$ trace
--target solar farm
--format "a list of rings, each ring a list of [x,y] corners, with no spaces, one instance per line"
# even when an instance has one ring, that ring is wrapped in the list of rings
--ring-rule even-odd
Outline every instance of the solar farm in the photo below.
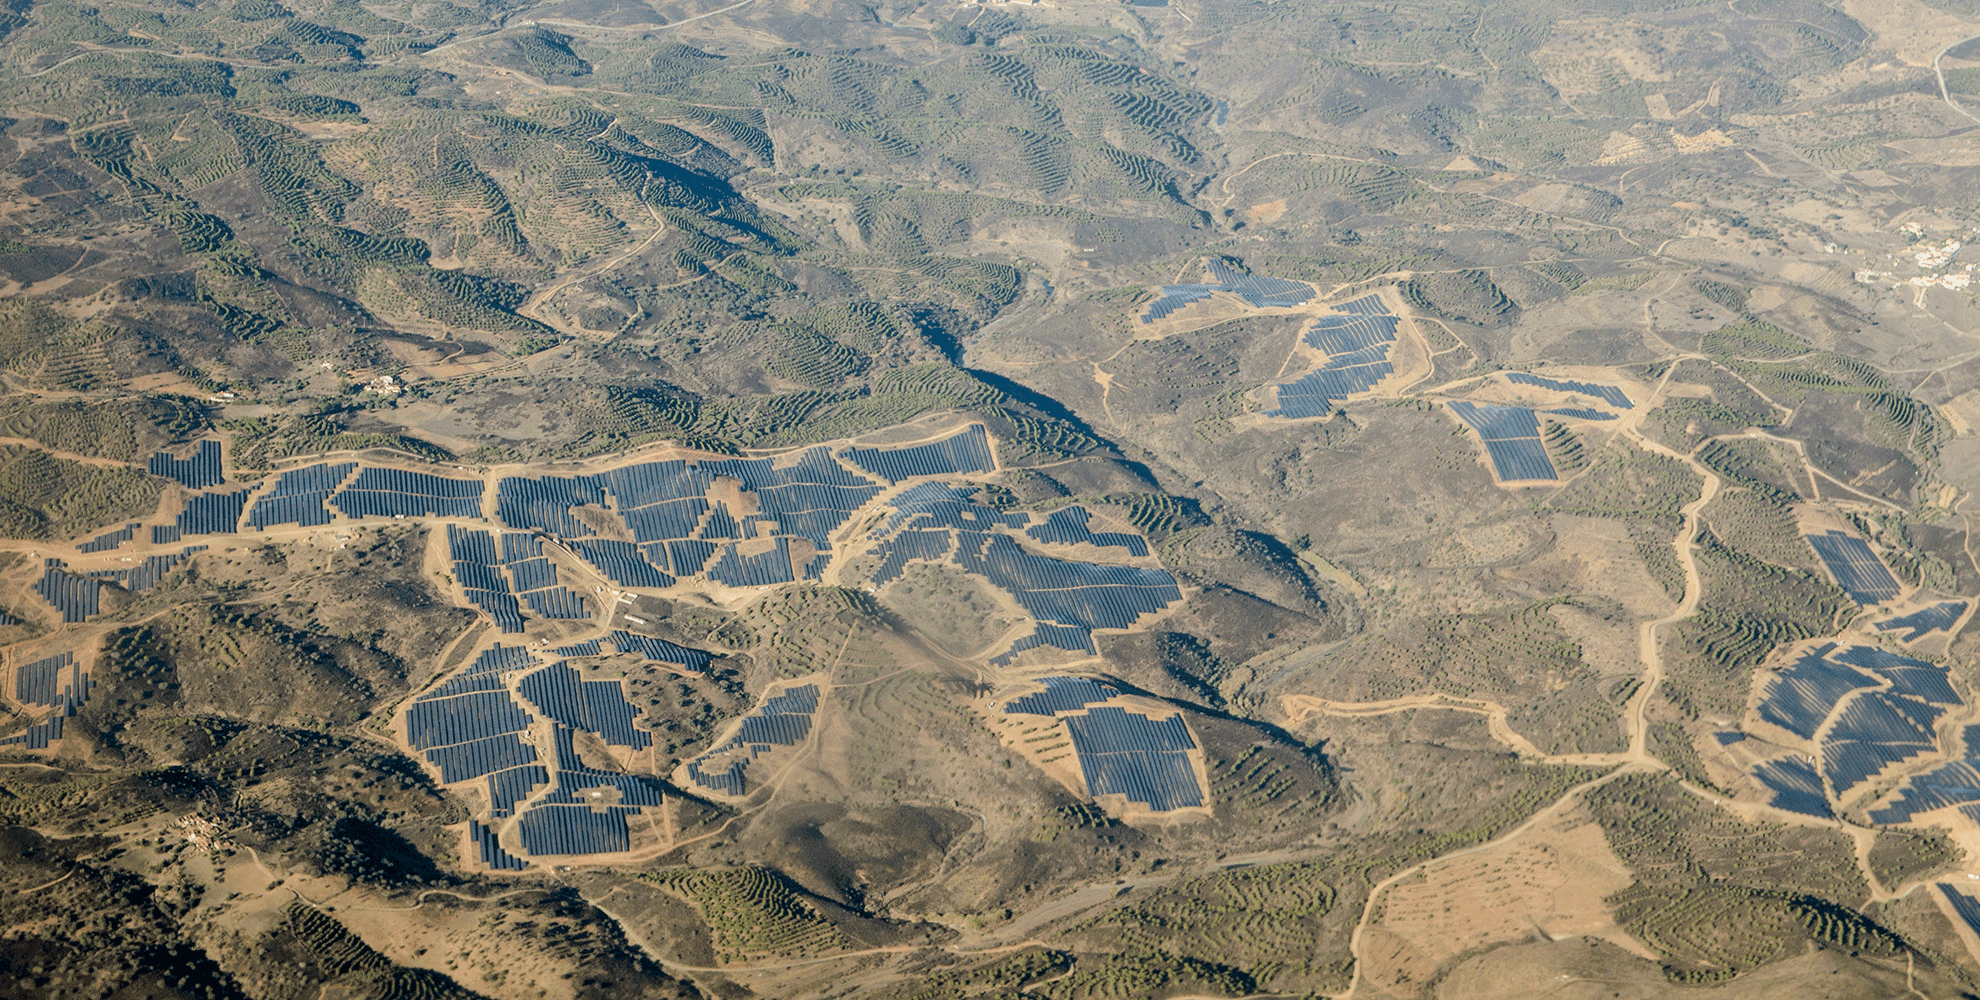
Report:
[[[217,447],[201,446],[190,459],[156,456],[151,466],[183,487],[163,523],[130,522],[77,543],[81,554],[100,558],[140,545],[173,546],[188,538],[246,540],[383,520],[427,523],[442,577],[505,638],[408,703],[403,713],[406,746],[446,785],[475,790],[488,801],[468,834],[472,853],[491,871],[519,871],[541,858],[619,854],[635,848],[635,818],[661,804],[672,786],[587,762],[577,749],[586,740],[621,756],[648,752],[655,742],[619,680],[592,679],[585,670],[601,656],[684,677],[709,673],[716,654],[636,631],[614,587],[666,592],[684,587],[742,602],[766,589],[823,579],[837,557],[854,560],[868,589],[885,592],[915,563],[946,565],[993,587],[1019,616],[985,657],[1005,667],[1034,649],[1095,656],[1095,631],[1131,629],[1183,600],[1178,579],[1155,563],[1147,537],[1077,501],[1035,511],[1001,511],[976,501],[977,478],[997,474],[997,455],[983,424],[969,424],[938,439],[898,446],[816,446],[771,458],[688,455],[575,474],[509,474],[479,479],[341,461],[320,461],[277,472],[254,484],[230,485]],[[1090,795],[1117,796],[1135,810],[1163,813],[1203,806],[1197,743],[1180,718],[1102,703],[1118,691],[1096,688],[1097,697],[1044,712],[1065,728]],[[752,795],[770,775],[763,759],[810,739],[826,689],[815,681],[774,685],[728,737],[680,763],[677,778],[698,794],[734,799]],[[144,592],[206,547],[194,545],[124,557],[105,569],[48,557],[33,589],[66,624],[84,624],[104,614],[104,586]],[[21,694],[62,710],[11,740],[37,750],[60,736],[61,719],[88,695],[88,674],[52,660],[20,671]],[[1372,296],[1312,335],[1323,345],[1394,324]],[[560,638],[554,646],[524,646],[535,622]],[[1232,281],[1249,295],[1294,294],[1269,283]]]
[[[1268,417],[1298,419],[1329,416],[1340,401],[1369,390],[1395,371],[1391,357],[1395,345],[1398,320],[1378,295],[1368,295],[1337,306],[1335,313],[1317,318],[1301,338],[1305,346],[1327,357],[1316,370],[1276,387],[1276,408],[1265,412]]]
[[[1831,530],[1818,534],[1805,536],[1836,582],[1856,603],[1866,607],[1882,603],[1898,596],[1902,587],[1864,540],[1840,531]]]
[[[70,651],[16,666],[12,693],[15,701],[32,710],[42,709],[53,710],[18,734],[0,740],[0,746],[17,746],[31,750],[44,750],[63,737],[64,719],[71,717],[88,699],[93,683],[90,674]]]
[[[494,870],[520,870],[534,857],[616,853],[631,849],[628,818],[662,805],[668,789],[651,779],[587,764],[575,750],[575,734],[587,733],[609,746],[638,752],[651,746],[651,734],[635,724],[637,714],[617,680],[586,680],[567,659],[546,660],[523,647],[496,644],[482,651],[466,668],[415,698],[404,713],[406,743],[434,769],[441,783],[483,789],[488,803],[488,821],[476,820],[471,833],[484,863]],[[519,854],[501,845],[503,831],[514,827]],[[596,656],[603,650],[595,643],[575,650],[573,656]],[[591,807],[609,789],[613,802],[601,811]],[[634,641],[624,641],[620,648],[645,654]],[[696,650],[666,655],[693,661]]]
[[[1224,261],[1213,258],[1207,262],[1212,282],[1163,286],[1141,317],[1142,324],[1150,324],[1165,318],[1184,306],[1207,299],[1220,292],[1236,295],[1254,308],[1292,307],[1305,303],[1313,294],[1312,287],[1302,282],[1240,273],[1229,267]]]
[[[910,561],[958,566],[1009,596],[1036,626],[992,661],[1006,665],[1021,652],[1042,647],[1092,654],[1094,629],[1130,629],[1145,615],[1160,612],[1183,599],[1176,578],[1163,569],[1058,558],[1029,551],[1017,540],[1022,537],[1096,549],[1117,549],[1134,558],[1148,555],[1145,540],[1135,534],[1089,531],[1090,511],[1074,505],[1040,518],[1030,513],[1002,512],[975,502],[968,487],[942,482],[923,482],[902,492],[889,503],[892,512],[868,536],[875,543],[867,553],[882,560],[869,581],[878,588],[896,581]]]
[[[1828,817],[1833,809],[1896,768],[1911,766],[1940,753],[1939,721],[1966,705],[1951,685],[1946,667],[1876,647],[1830,642],[1806,651],[1765,681],[1755,713],[1760,720],[1793,735],[1787,745],[1812,747],[1816,753],[1764,761],[1755,766],[1751,776],[1772,794],[1770,805],[1811,816]],[[1903,823],[1914,815],[1971,799],[1980,802],[1980,772],[1971,761],[1948,761],[1912,778],[1887,805],[1870,813],[1875,823]],[[1980,727],[1968,727],[1969,738]]]
[[[1121,696],[1119,688],[1085,678],[1050,675],[1039,680],[1044,690],[1009,699],[1002,708],[1006,716],[1042,716],[1053,720],[1070,741],[1088,794],[1093,797],[1117,795],[1133,806],[1156,814],[1202,807],[1206,799],[1193,754],[1200,757],[1199,747],[1179,713],[1171,712],[1157,717],[1110,702]]]
[[[1503,483],[1556,481],[1558,476],[1541,438],[1537,417],[1531,408],[1477,403],[1461,400],[1448,403],[1453,413],[1476,433],[1484,445],[1498,480]]]

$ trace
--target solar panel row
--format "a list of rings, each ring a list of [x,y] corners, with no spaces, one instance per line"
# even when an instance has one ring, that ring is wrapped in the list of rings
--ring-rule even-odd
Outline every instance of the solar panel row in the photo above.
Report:
[[[328,525],[332,518],[325,505],[328,496],[356,467],[355,463],[320,463],[281,474],[275,486],[255,503],[248,517],[248,525],[258,531],[274,525],[291,524],[306,527]]]
[[[100,535],[77,546],[79,552],[92,553],[113,550],[131,539],[140,525],[136,523],[131,523],[122,528]]]
[[[1089,630],[1074,626],[1063,626],[1048,622],[1037,622],[1032,634],[1018,640],[1004,653],[990,660],[995,666],[1008,666],[1019,654],[1032,649],[1049,647],[1070,651],[1090,653],[1096,652]]]
[[[676,665],[689,672],[699,673],[705,672],[712,661],[712,656],[706,652],[676,645],[661,639],[639,635],[625,631],[615,630],[610,635],[610,641],[618,653],[639,655],[651,661]],[[593,654],[597,652],[596,641],[593,642]]]
[[[704,788],[730,795],[743,795],[746,789],[745,773],[752,759],[772,745],[795,745],[807,736],[820,693],[816,685],[807,684],[790,688],[767,700],[753,713],[742,720],[736,735],[689,763],[687,770],[691,779]],[[717,758],[722,758],[723,767],[713,766]]]
[[[1100,706],[1080,715],[1067,716],[1063,720],[1071,736],[1090,794],[1121,794],[1156,811],[1203,805],[1202,790],[1184,752],[1196,746],[1179,714],[1158,721],[1114,706]]]
[[[596,568],[602,575],[623,587],[664,588],[674,584],[674,578],[657,569],[642,557],[640,549],[629,542],[601,539],[574,539],[567,543],[573,552]]]
[[[537,755],[534,749],[520,740],[511,731],[462,743],[427,748],[423,753],[441,771],[441,783],[449,784],[474,779],[536,762]]]
[[[1800,757],[1764,762],[1754,768],[1754,776],[1758,782],[1774,793],[1769,805],[1812,816],[1826,818],[1830,815],[1825,790],[1813,764]]]
[[[947,555],[952,544],[949,532],[911,529],[902,532],[871,550],[870,554],[883,556],[882,561],[872,577],[872,582],[876,587],[888,584],[901,575],[910,560],[937,560]]]
[[[65,686],[61,684],[60,675],[64,668],[79,669],[71,653],[65,652],[60,654],[20,666],[16,671],[15,698],[24,704],[43,707],[52,707],[67,701],[70,693],[79,693],[80,682]]]
[[[1957,705],[1963,702],[1948,682],[1948,670],[1946,666],[1904,656],[1871,646],[1851,646],[1831,655],[1834,660],[1869,670],[1890,680],[1893,692],[1940,705]]]
[[[1902,641],[1914,642],[1929,632],[1950,630],[1965,612],[1967,604],[1963,601],[1945,601],[1907,615],[1893,617],[1876,623],[1876,628],[1881,631],[1906,631]]]
[[[561,538],[578,538],[592,534],[591,529],[570,513],[573,507],[603,505],[605,498],[600,477],[580,476],[571,478],[547,477],[539,479],[504,477],[499,481],[497,489],[497,518],[506,526],[518,529],[541,529]]]
[[[1550,414],[1579,419],[1597,421],[1606,421],[1618,419],[1617,415],[1604,411],[1581,408],[1560,408],[1544,411]]]
[[[644,749],[652,744],[650,734],[633,727],[634,707],[624,700],[622,686],[616,681],[583,681],[576,670],[562,663],[555,663],[523,677],[517,691],[542,714],[567,726],[597,734],[609,745]]]
[[[984,425],[972,424],[963,432],[938,442],[903,448],[849,448],[845,457],[863,471],[885,479],[891,485],[912,477],[991,472],[996,467]]]
[[[1088,705],[1103,702],[1119,694],[1119,689],[1086,678],[1065,676],[1049,676],[1041,679],[1045,691],[1019,697],[1005,704],[1005,714],[1053,715],[1057,713],[1076,711]]]
[[[521,870],[526,867],[526,862],[506,852],[499,844],[495,831],[481,825],[478,821],[469,820],[469,836],[475,841],[481,861],[495,870]]]
[[[1027,530],[1027,536],[1043,542],[1059,544],[1088,544],[1103,547],[1124,547],[1134,556],[1139,557],[1148,555],[1147,543],[1140,535],[1127,533],[1092,533],[1088,527],[1090,512],[1082,506],[1075,505],[1052,513],[1044,522]]]
[[[422,750],[463,743],[507,733],[521,732],[528,727],[531,719],[502,692],[484,693],[475,692],[444,698],[414,702],[407,714],[408,738],[414,748]]]
[[[1521,372],[1510,372],[1505,374],[1509,382],[1590,396],[1600,399],[1620,409],[1633,409],[1633,403],[1619,387],[1572,380],[1558,380]]]
[[[630,839],[625,815],[636,810],[625,807],[610,807],[600,813],[582,805],[539,805],[526,812],[516,821],[524,850],[531,856],[578,855],[623,852],[630,848]]]
[[[176,534],[193,535],[232,533],[237,530],[249,491],[244,489],[226,493],[206,493],[189,496],[175,522],[175,536],[168,541],[178,541]],[[157,531],[154,529],[154,542],[158,542]]]
[[[223,480],[221,447],[218,441],[202,441],[194,454],[188,459],[177,459],[165,452],[156,452],[149,460],[148,470],[151,474],[173,479],[189,489],[202,490],[220,484]]]
[[[743,555],[735,542],[723,545],[719,559],[705,572],[708,579],[731,587],[758,587],[793,582],[795,577],[790,554],[789,539],[780,535],[775,540],[773,548],[755,555]]]
[[[1807,540],[1830,571],[1836,582],[1860,606],[1874,605],[1898,596],[1901,589],[1899,584],[1864,541],[1840,531],[1831,530],[1818,535],[1807,535]]]
[[[65,624],[82,623],[99,612],[100,580],[67,572],[61,560],[48,558],[42,576],[32,589],[60,613]]]
[[[525,799],[535,787],[549,783],[549,772],[542,765],[529,765],[487,775],[492,817],[503,818],[510,816],[516,803]]]
[[[545,619],[580,620],[590,618],[585,599],[580,595],[561,586],[527,592],[520,595],[533,616]]]

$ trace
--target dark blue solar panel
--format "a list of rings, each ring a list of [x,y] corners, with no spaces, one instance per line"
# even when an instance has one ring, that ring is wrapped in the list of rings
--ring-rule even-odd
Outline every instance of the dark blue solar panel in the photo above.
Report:
[[[462,743],[429,748],[424,753],[441,771],[441,782],[450,784],[482,777],[535,762],[538,756],[533,748],[521,742],[512,731]]]
[[[1823,771],[1839,797],[1846,797],[1850,789],[1876,775],[1892,764],[1931,752],[1932,747],[1924,743],[1877,743],[1854,741],[1829,741],[1823,746]]]
[[[554,567],[548,559],[539,557],[508,562],[506,566],[514,585],[513,589],[519,592],[537,590],[557,585],[558,581]],[[521,537],[525,536],[509,535],[504,538]]]
[[[874,586],[884,586],[901,575],[908,561],[915,559],[936,560],[947,555],[951,547],[951,535],[945,531],[906,530],[871,550],[871,554],[879,555],[884,558],[871,579]]]
[[[1620,409],[1633,409],[1633,403],[1618,387],[1579,381],[1552,379],[1521,372],[1510,372],[1505,374],[1509,382],[1596,397]]]
[[[712,482],[712,475],[699,467],[680,460],[673,460],[628,466],[613,470],[601,477],[615,498],[617,508],[622,512],[660,502],[704,496]]]
[[[1823,657],[1836,647],[1832,644],[1805,654],[1793,664],[1779,671],[1768,683],[1765,696],[1758,708],[1760,718],[1807,739],[1813,739],[1817,731],[1840,700],[1851,691],[1876,686],[1871,679],[1851,669],[1827,661]]]
[[[1897,701],[1880,692],[1869,692],[1860,695],[1847,703],[1827,735],[1830,741],[1853,740],[1880,743],[1930,742],[1933,734],[1930,730],[1921,728],[1908,713],[1899,710]]]
[[[173,537],[164,541],[177,542],[180,535],[195,535],[232,533],[236,531],[248,496],[248,490],[243,489],[228,493],[213,493],[197,494],[187,497],[184,508],[177,517]],[[154,529],[154,542],[161,542]]]
[[[1142,317],[1142,323],[1151,323],[1164,318],[1184,305],[1208,298],[1217,291],[1221,290],[1219,286],[1205,284],[1163,285],[1157,298],[1152,302]]]
[[[1111,706],[1100,706],[1083,715],[1064,717],[1090,793],[1096,795],[1121,794],[1156,811],[1203,805],[1202,791],[1184,751],[1196,747],[1179,714],[1158,721]]]
[[[1581,408],[1561,408],[1544,411],[1550,414],[1579,419],[1597,421],[1606,421],[1618,419],[1616,415],[1604,411]]]
[[[189,489],[199,490],[218,485],[223,481],[221,447],[218,441],[201,441],[196,452],[188,459],[177,459],[165,452],[156,452],[150,459],[148,468],[151,474],[173,479]]]
[[[1877,604],[1897,596],[1902,588],[1864,541],[1839,531],[1832,531],[1805,537],[1828,568],[1839,586],[1859,605],[1866,606]]]
[[[1482,439],[1491,440],[1525,438],[1536,438],[1540,435],[1537,419],[1531,408],[1472,403],[1468,401],[1454,401],[1448,404],[1454,413],[1477,431]]]
[[[356,463],[320,463],[281,474],[273,488],[256,501],[248,517],[248,525],[259,531],[274,525],[291,523],[306,527],[328,525],[332,517],[323,504],[333,489],[356,467]]]
[[[999,666],[1008,665],[1021,653],[1032,649],[1049,647],[1071,651],[1091,653],[1096,652],[1088,629],[1045,622],[1036,623],[1033,633],[1017,641],[1005,653],[993,658],[991,662]]]
[[[652,661],[677,665],[690,672],[705,672],[712,661],[712,656],[706,652],[676,645],[661,639],[616,630],[611,633],[609,641],[619,653],[635,654]]]
[[[415,702],[409,709],[407,717],[408,737],[413,747],[421,750],[467,742],[505,733],[520,732],[529,726],[529,717],[512,703],[506,693],[475,693]]]
[[[846,453],[847,459],[862,470],[885,479],[891,484],[917,476],[950,475],[994,472],[995,464],[985,429],[982,424],[974,424],[962,433],[937,442],[902,448],[849,448]]]
[[[555,655],[565,657],[597,656],[603,655],[600,640],[590,639],[571,645],[554,648]]]
[[[531,765],[491,774],[487,777],[491,806],[491,814],[498,819],[511,816],[516,803],[525,799],[535,787],[549,783],[549,772],[542,765]]]
[[[1946,667],[1868,646],[1852,646],[1832,655],[1832,659],[1870,670],[1891,680],[1893,693],[1906,695],[1940,705],[1957,705],[1962,701],[1948,683]]]
[[[1028,553],[1007,535],[989,535],[980,555],[967,546],[958,547],[957,561],[964,569],[985,576],[991,583],[1009,592],[1035,619],[1090,629],[1131,627],[1142,614],[1159,611],[1182,598],[1174,578],[1163,570],[1073,562]]]
[[[643,749],[652,744],[650,734],[632,727],[635,708],[625,701],[619,681],[583,681],[576,670],[560,663],[551,665],[524,677],[518,685],[518,691],[545,715],[568,726],[596,733],[608,744]]]
[[[591,530],[570,513],[571,508],[582,506],[602,506],[605,501],[601,477],[580,476],[571,478],[547,477],[536,479],[505,477],[499,481],[497,491],[497,518],[510,528],[543,530],[561,538],[576,538],[591,535]]]
[[[771,549],[754,555],[743,555],[736,542],[724,545],[715,563],[706,570],[707,579],[733,587],[759,587],[791,582],[795,580],[787,537],[777,537]]]
[[[741,531],[738,523],[728,510],[726,504],[717,503],[714,507],[700,533],[701,538],[732,540],[742,538]],[[686,537],[683,535],[673,537]]]
[[[350,485],[337,493],[329,502],[348,518],[371,516],[411,517],[434,516],[480,520],[484,484],[478,480],[457,480],[398,469],[367,467],[360,470]]]
[[[630,848],[630,839],[625,815],[638,810],[627,807],[613,807],[596,813],[586,806],[547,804],[533,807],[516,820],[524,850],[533,857],[551,855],[578,855],[623,852]]]
[[[638,542],[687,538],[693,535],[703,516],[710,508],[709,502],[700,496],[678,500],[666,501],[631,510],[621,510],[621,517]],[[732,533],[718,537],[735,537]]]
[[[49,559],[44,569],[44,573],[33,589],[62,615],[63,622],[67,624],[82,623],[99,612],[100,580],[67,572],[60,560]]]
[[[1007,703],[1004,710],[1006,714],[1022,714],[1047,715],[1078,710],[1088,705],[1103,702],[1119,694],[1119,689],[1084,678],[1055,676],[1042,678],[1045,691],[1016,698]]]
[[[707,561],[717,551],[717,545],[712,542],[696,540],[670,541],[665,545],[671,567],[676,575],[687,576],[700,574]]]
[[[1869,814],[1872,821],[1881,824],[1907,823],[1915,815],[1962,803],[1980,802],[1980,769],[1973,760],[1953,760],[1914,777],[1888,807]],[[1969,743],[1969,753],[1975,752],[1974,745]]]
[[[573,552],[599,570],[604,576],[623,587],[663,588],[673,585],[674,579],[648,563],[637,546],[628,542],[600,539],[576,539],[567,543]]]
[[[114,550],[131,539],[140,525],[132,522],[124,527],[98,536],[77,546],[79,553],[93,553]]]
[[[1027,530],[1026,535],[1042,542],[1061,544],[1088,544],[1104,547],[1123,547],[1128,549],[1131,555],[1139,557],[1149,555],[1145,540],[1140,535],[1125,533],[1092,533],[1088,527],[1090,512],[1084,507],[1075,505],[1053,513],[1041,524]]]
[[[521,594],[521,600],[527,605],[534,616],[545,619],[572,620],[582,620],[590,617],[585,600],[581,595],[560,586]]]
[[[506,852],[500,845],[495,831],[482,825],[477,821],[469,820],[469,836],[476,844],[480,859],[484,864],[495,870],[522,870],[527,863]]]
[[[1938,887],[1945,896],[1955,912],[1968,928],[1976,933],[1980,933],[1980,903],[1974,897],[1963,893],[1948,883],[1938,883]]]
[[[941,482],[925,482],[909,488],[893,499],[894,512],[883,526],[875,531],[873,538],[906,527],[923,528],[952,528],[975,531],[988,530],[992,525],[1023,529],[1028,523],[1028,517],[1021,513],[1005,513],[971,501],[972,489]]]
[[[29,706],[58,708],[67,714],[84,704],[92,684],[89,676],[74,659],[71,653],[66,652],[23,665],[16,670],[15,698]]]
[[[1826,818],[1830,813],[1824,788],[1813,764],[1802,758],[1790,758],[1760,763],[1754,770],[1754,777],[1765,787],[1774,793],[1769,805],[1812,816]]]
[[[767,700],[753,713],[742,720],[735,736],[689,763],[687,770],[692,779],[705,788],[730,795],[743,795],[746,789],[746,772],[749,764],[761,750],[773,745],[795,745],[807,736],[820,693],[816,685],[808,684],[790,688]]]
[[[1962,601],[1946,601],[1907,615],[1893,617],[1876,623],[1876,628],[1881,631],[1906,631],[1902,641],[1914,642],[1929,632],[1950,630],[1966,611],[1966,603]]]

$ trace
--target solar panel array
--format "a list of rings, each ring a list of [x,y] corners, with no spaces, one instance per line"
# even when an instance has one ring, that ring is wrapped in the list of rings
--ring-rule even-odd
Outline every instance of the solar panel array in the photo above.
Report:
[[[1633,403],[1620,388],[1581,381],[1558,380],[1521,372],[1510,372],[1505,374],[1509,382],[1590,396],[1600,399],[1620,409],[1633,409]]]
[[[351,483],[337,493],[331,502],[345,517],[355,519],[368,516],[405,517],[434,516],[465,519],[482,519],[481,499],[485,485],[479,480],[458,480],[398,469],[367,467],[362,469]]]
[[[87,574],[90,578],[114,581],[127,590],[137,592],[149,589],[157,584],[171,569],[194,553],[204,550],[205,546],[188,547],[178,554],[148,556],[134,567],[109,570],[93,571]]]
[[[1980,900],[1961,892],[1952,885],[1938,882],[1937,887],[1944,894],[1954,911],[1970,930],[1980,934]]]
[[[630,837],[625,816],[638,811],[630,807],[610,807],[599,813],[584,805],[539,805],[525,812],[516,822],[525,851],[532,856],[581,855],[622,852],[630,849]]]
[[[65,624],[82,623],[99,612],[100,580],[68,572],[62,560],[49,558],[45,563],[43,575],[32,589],[60,613]]]
[[[878,542],[868,553],[882,558],[870,581],[877,587],[898,579],[908,561],[943,559],[1011,594],[1038,623],[1035,631],[996,659],[1003,664],[1024,650],[1045,646],[1092,652],[1091,630],[1129,628],[1144,614],[1159,611],[1182,598],[1175,577],[1161,570],[1064,560],[1027,552],[1011,535],[995,529],[1024,529],[1053,541],[1086,540],[1123,547],[1138,555],[1147,552],[1145,539],[1124,534],[1087,532],[1084,508],[1069,508],[1034,526],[1029,514],[1000,511],[972,501],[970,490],[949,483],[927,482],[910,487],[892,500],[893,513],[868,536]]]
[[[1119,689],[1086,678],[1065,676],[1049,676],[1041,679],[1045,691],[1013,699],[1005,705],[1004,712],[1010,714],[1054,715],[1058,713],[1077,711],[1091,704],[1101,703],[1119,694]]]
[[[1773,793],[1770,806],[1825,819],[1831,815],[1822,781],[1813,764],[1802,758],[1796,757],[1762,763],[1755,768],[1754,777]]]
[[[1236,271],[1220,260],[1211,259],[1208,266],[1215,283],[1200,283],[1163,286],[1160,294],[1142,317],[1142,322],[1149,323],[1163,318],[1187,303],[1201,300],[1218,291],[1234,293],[1256,308],[1288,307],[1305,303],[1312,295],[1312,288],[1303,282],[1245,274]]]
[[[488,774],[487,779],[491,805],[491,815],[495,818],[505,818],[511,816],[516,803],[526,798],[534,788],[549,782],[549,772],[542,765],[529,765]]]
[[[1866,607],[1897,597],[1901,586],[1864,541],[1840,531],[1832,530],[1818,535],[1807,535],[1807,540],[1830,571],[1836,582],[1858,604]]]
[[[189,496],[175,522],[175,532],[186,535],[231,533],[237,530],[249,491],[243,489],[227,493],[206,493]],[[154,529],[154,542],[160,542]],[[176,535],[168,541],[178,541]]]
[[[1089,791],[1092,795],[1120,794],[1157,812],[1203,805],[1203,794],[1186,752],[1196,746],[1179,714],[1158,721],[1114,706],[1100,706],[1082,714],[1063,718],[1072,741]]]
[[[1539,436],[1538,420],[1531,408],[1472,403],[1468,401],[1454,401],[1448,404],[1456,414],[1478,433],[1488,452],[1498,478],[1501,482],[1551,480],[1559,478]]]
[[[75,708],[83,704],[92,685],[89,676],[74,659],[72,653],[64,653],[23,665],[16,670],[15,696],[17,701],[29,706]],[[68,676],[65,680],[62,676],[66,668]]]
[[[873,549],[871,553],[884,557],[872,578],[874,586],[883,586],[901,576],[910,560],[938,560],[949,554],[952,541],[951,534],[945,530],[906,530]]]
[[[1378,296],[1368,296],[1339,306],[1337,313],[1318,318],[1303,337],[1308,345],[1328,355],[1328,360],[1318,369],[1276,388],[1277,407],[1265,415],[1294,419],[1329,415],[1338,401],[1368,390],[1394,371],[1390,355],[1396,338],[1397,318],[1388,312]]]
[[[84,553],[94,553],[113,550],[132,538],[140,524],[132,523],[122,528],[108,532],[78,545],[78,551]]]
[[[1876,623],[1876,628],[1881,631],[1906,631],[1902,641],[1914,642],[1929,632],[1950,630],[1965,612],[1967,606],[1965,601],[1945,601],[1907,615],[1890,618]]]
[[[201,441],[196,452],[188,459],[177,459],[165,452],[156,452],[149,460],[148,470],[151,474],[172,479],[189,489],[202,490],[218,485],[223,481],[221,445],[216,441]]]
[[[1618,419],[1617,415],[1604,411],[1581,408],[1560,408],[1544,411],[1549,414],[1579,419],[1597,421],[1606,421]]]
[[[1963,703],[1950,684],[1947,668],[1871,646],[1841,646],[1832,642],[1804,654],[1769,680],[1757,714],[1806,740],[1821,732],[1821,774],[1840,797],[1893,766],[1937,751],[1936,724],[1949,708]],[[1980,801],[1980,771],[1956,762],[1914,780],[1890,807],[1871,813],[1875,822],[1902,822],[1912,814],[1968,799]],[[1778,763],[1756,767],[1754,777],[1776,792],[1776,805],[1822,816],[1794,789]],[[1970,795],[1962,791],[1971,775]]]
[[[609,745],[644,749],[651,745],[651,734],[634,728],[632,723],[636,710],[624,699],[622,686],[616,681],[585,681],[576,670],[562,663],[555,663],[523,677],[516,690],[541,714],[572,728],[595,732]]]
[[[13,736],[0,740],[0,746],[15,745],[34,750],[46,749],[62,737],[65,718],[73,716],[87,700],[93,685],[90,675],[74,659],[71,653],[63,653],[20,666],[15,676],[15,699],[25,705],[56,709],[51,715]]]
[[[606,578],[624,587],[663,588],[674,585],[674,578],[656,568],[644,558],[639,547],[624,541],[600,539],[574,539],[566,543],[572,552],[597,569]]]
[[[496,870],[519,871],[526,867],[526,862],[506,852],[499,844],[496,832],[492,829],[481,825],[478,821],[469,820],[469,836],[477,845],[479,856],[482,863]]]
[[[1092,533],[1088,527],[1090,512],[1083,506],[1075,505],[1052,513],[1043,523],[1032,527],[1026,531],[1027,536],[1043,542],[1059,544],[1088,544],[1103,547],[1124,547],[1132,556],[1141,557],[1148,555],[1147,543],[1140,535],[1128,533]]]
[[[592,530],[570,512],[572,508],[582,506],[602,506],[605,502],[602,479],[594,476],[540,478],[506,477],[499,481],[497,489],[497,519],[506,526],[519,529],[539,529],[563,539],[580,538],[592,534]]]
[[[983,424],[973,424],[963,432],[938,442],[903,448],[850,448],[845,453],[846,458],[865,472],[883,478],[891,485],[909,478],[995,471],[995,461]]]
[[[610,635],[609,640],[618,653],[639,655],[651,661],[679,666],[686,671],[694,673],[705,673],[713,658],[709,653],[677,645],[661,639],[639,635],[625,631],[615,630]],[[593,653],[598,651],[594,640]]]
[[[1876,686],[1875,681],[1859,672],[1825,659],[1827,654],[1836,648],[1833,643],[1805,654],[1789,666],[1777,672],[1767,685],[1758,713],[1763,720],[1781,727],[1805,739],[1812,739],[1843,697],[1854,691]]]
[[[750,762],[773,746],[790,746],[799,743],[808,735],[819,698],[817,685],[807,684],[789,688],[768,699],[754,712],[743,719],[735,736],[686,765],[690,778],[702,787],[731,796],[743,796],[747,787],[745,776]],[[721,768],[715,766],[716,758],[723,758]]]
[[[305,527],[322,526],[331,523],[331,514],[324,505],[330,494],[356,467],[356,463],[318,464],[283,473],[270,491],[257,499],[248,517],[248,525],[258,531],[274,525],[293,524]]]

